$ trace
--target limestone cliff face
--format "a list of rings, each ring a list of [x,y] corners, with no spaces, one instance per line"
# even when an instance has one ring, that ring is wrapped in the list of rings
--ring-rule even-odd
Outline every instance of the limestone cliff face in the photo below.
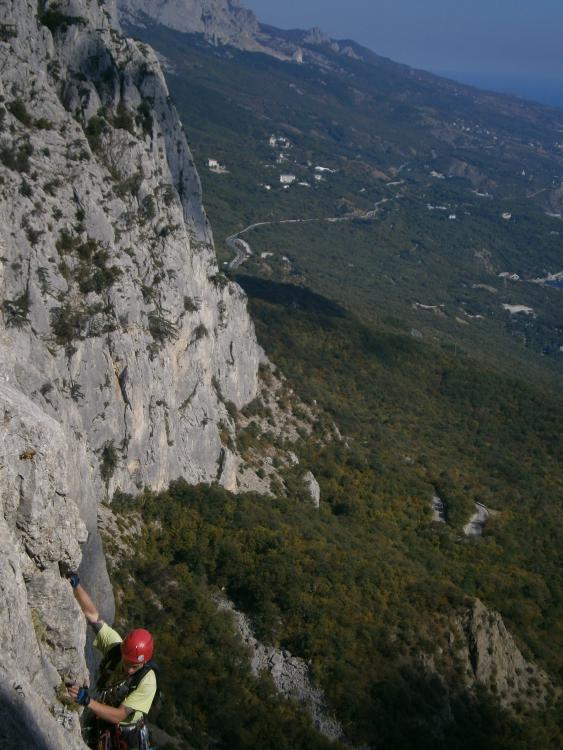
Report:
[[[152,0],[119,0],[119,10],[125,20],[131,22],[142,22],[143,15],[163,25],[188,33],[201,33],[214,42],[238,45],[250,44],[258,31],[258,23],[252,11],[242,8],[237,0],[168,0],[164,2],[156,3]]]
[[[72,732],[63,742],[52,714],[61,714],[53,691],[64,672],[85,677],[81,620],[60,569],[79,565],[82,542],[101,596],[109,592],[96,526],[98,502],[118,489],[133,492],[146,485],[159,489],[180,475],[192,482],[219,480],[232,487],[234,462],[220,440],[221,423],[229,423],[230,401],[238,408],[254,399],[260,355],[242,290],[218,274],[211,233],[202,206],[200,185],[181,124],[172,105],[157,60],[149,48],[125,38],[113,27],[112,7],[90,0],[51,3],[32,0],[0,0],[0,417],[0,532],[3,555],[0,572],[3,605],[0,615],[0,703],[37,714],[37,747],[80,747],[72,713],[60,719]],[[16,737],[14,747],[34,747],[28,739]]]

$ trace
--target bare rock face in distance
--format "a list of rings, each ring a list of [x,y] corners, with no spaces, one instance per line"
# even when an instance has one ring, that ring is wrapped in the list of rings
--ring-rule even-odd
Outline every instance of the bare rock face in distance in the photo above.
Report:
[[[181,475],[191,482],[217,481],[235,487],[236,461],[226,461],[219,425],[230,420],[228,406],[241,407],[255,398],[260,353],[242,290],[219,274],[210,231],[202,205],[200,184],[186,140],[154,53],[144,45],[125,38],[113,27],[113,6],[88,0],[37,3],[33,0],[0,0],[0,417],[0,537],[2,541],[0,629],[0,712],[22,728],[11,744],[0,732],[3,747],[81,747],[75,714],[64,709],[54,693],[63,675],[85,678],[83,623],[62,572],[81,563],[81,545],[87,540],[85,579],[111,607],[111,593],[96,528],[98,502],[118,489],[132,493],[145,486],[160,489]]]
[[[525,658],[511,635],[508,631],[500,614],[488,608],[477,598],[460,622],[465,644],[460,653],[467,667],[468,681],[469,685],[481,685],[494,692],[504,707],[515,710],[520,705],[539,707],[544,705],[548,696],[553,693],[554,688],[547,674],[536,665]]]
[[[253,12],[242,7],[237,0],[162,0],[158,3],[151,0],[115,0],[120,18],[124,26],[141,27],[156,23],[184,33],[201,34],[210,42],[217,45],[229,45],[246,51],[257,52],[273,56],[281,60],[302,64],[306,55],[308,60],[319,60],[319,55],[313,51],[304,49],[302,45],[322,46],[329,43],[333,51],[340,52],[340,47],[321,31],[315,28],[301,34],[301,40],[291,41],[267,27],[261,26]],[[354,54],[349,46],[345,54]]]
[[[202,33],[212,41],[239,46],[251,43],[258,31],[258,23],[253,11],[242,8],[237,0],[169,0],[157,3],[152,0],[119,0],[119,10],[124,19],[135,23],[142,22],[144,15],[161,24],[186,33]]]

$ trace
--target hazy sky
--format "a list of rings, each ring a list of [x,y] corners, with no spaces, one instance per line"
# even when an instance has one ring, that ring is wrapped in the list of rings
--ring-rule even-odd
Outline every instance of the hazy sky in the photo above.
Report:
[[[436,72],[455,71],[481,75],[558,78],[563,81],[563,0],[241,0],[243,5],[255,11],[261,21],[283,28],[306,28],[317,25],[334,38],[351,38],[392,59]]]

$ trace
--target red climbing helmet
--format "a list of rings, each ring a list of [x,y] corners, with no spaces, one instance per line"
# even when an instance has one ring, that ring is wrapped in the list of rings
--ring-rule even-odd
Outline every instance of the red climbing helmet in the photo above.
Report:
[[[151,658],[153,654],[154,646],[153,639],[150,633],[144,629],[135,629],[128,634],[121,645],[121,649],[122,659],[126,662],[133,664],[140,664],[148,662]]]

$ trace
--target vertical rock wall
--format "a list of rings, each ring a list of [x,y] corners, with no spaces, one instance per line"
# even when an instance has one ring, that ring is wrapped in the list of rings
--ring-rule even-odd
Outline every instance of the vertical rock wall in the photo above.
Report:
[[[144,45],[125,38],[112,26],[113,8],[95,0],[0,0],[0,417],[0,532],[3,554],[0,571],[3,606],[0,615],[0,700],[11,717],[14,704],[23,717],[33,713],[36,722],[25,722],[39,747],[80,747],[74,716],[62,711],[53,691],[63,673],[84,676],[83,623],[58,565],[75,568],[86,550],[85,578],[103,605],[111,609],[111,595],[96,527],[98,502],[119,489],[132,493],[147,485],[159,490],[181,475],[191,482],[219,481],[233,487],[235,465],[220,441],[221,424],[228,422],[231,403],[240,408],[255,397],[260,354],[242,290],[219,274],[193,159],[154,54]],[[53,715],[70,728],[63,741]],[[22,738],[18,747],[34,746]]]

